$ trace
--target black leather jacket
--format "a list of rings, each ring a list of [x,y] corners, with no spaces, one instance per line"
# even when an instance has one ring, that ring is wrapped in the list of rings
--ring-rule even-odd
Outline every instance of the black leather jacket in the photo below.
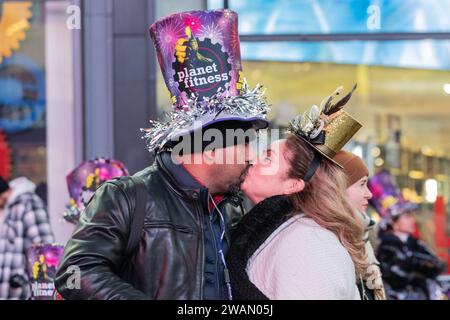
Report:
[[[428,298],[427,279],[434,279],[445,269],[445,264],[428,249],[425,244],[409,236],[406,242],[402,242],[398,237],[391,233],[381,234],[381,240],[377,252],[377,257],[380,262],[383,279],[386,285],[386,291],[388,298],[393,299],[398,295],[395,293],[401,293],[407,290],[414,292],[419,292]]]
[[[136,198],[132,180],[128,177],[106,183],[100,187],[82,215],[77,229],[68,242],[55,279],[56,290],[66,299],[202,299],[204,283],[204,238],[203,215],[199,189],[188,189],[179,187],[158,156],[155,163],[150,167],[136,174],[144,179],[149,196],[147,201],[144,224],[144,234],[136,250],[127,258],[125,250],[130,230],[130,213],[134,210]],[[221,203],[221,210],[224,216],[228,240],[244,212],[236,204],[224,199]],[[80,289],[76,288],[76,273],[79,269],[81,277]]]

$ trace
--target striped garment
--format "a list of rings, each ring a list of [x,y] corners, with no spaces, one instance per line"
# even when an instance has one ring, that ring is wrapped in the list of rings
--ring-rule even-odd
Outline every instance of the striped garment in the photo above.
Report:
[[[35,186],[32,182],[25,178],[18,178],[10,182],[10,186],[13,191],[4,209],[4,220],[0,227],[0,299],[27,299],[31,296],[28,281],[26,262],[26,253],[28,249],[32,244],[41,243],[50,243],[54,241],[54,237],[51,228],[47,211],[43,202],[34,192]]]

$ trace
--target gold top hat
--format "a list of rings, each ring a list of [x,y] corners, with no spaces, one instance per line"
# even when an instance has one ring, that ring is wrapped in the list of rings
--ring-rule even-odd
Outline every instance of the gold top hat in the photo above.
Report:
[[[337,102],[332,101],[337,97],[341,95],[342,90],[342,86],[338,88],[329,96],[322,100],[320,107],[312,106],[310,110],[301,114],[294,118],[290,125],[290,130],[309,144],[313,148],[319,152],[323,156],[337,165],[342,168],[342,166],[332,159],[341,149],[356,133],[362,126],[359,122],[342,109],[349,100],[357,86],[356,83],[352,90]]]

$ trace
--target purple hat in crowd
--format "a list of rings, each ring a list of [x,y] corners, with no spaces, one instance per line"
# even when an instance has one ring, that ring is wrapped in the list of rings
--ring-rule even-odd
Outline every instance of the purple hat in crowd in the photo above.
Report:
[[[231,120],[251,122],[254,128],[264,128],[268,126],[266,118],[269,108],[260,85],[251,90],[247,87],[242,71],[237,14],[230,9],[206,11],[191,11],[174,14],[163,18],[150,26],[150,34],[155,46],[158,60],[172,103],[172,112],[167,115],[169,119],[167,122],[151,121],[151,128],[143,130],[148,143],[148,150],[153,151],[163,150],[171,142],[200,128],[204,128],[214,123]]]
[[[52,300],[53,295],[55,288],[53,280],[54,280],[59,262],[62,256],[64,250],[64,246],[60,244],[33,244],[27,251],[27,261],[28,271],[31,287],[31,297],[35,300]]]
[[[395,186],[394,178],[388,170],[382,170],[370,178],[368,182],[368,186],[373,195],[373,196],[370,202],[381,216],[384,221],[389,221],[398,216],[404,213],[413,211],[419,208],[418,204],[409,201],[404,198],[396,185]]]
[[[66,177],[70,200],[69,204],[66,206],[68,210],[64,213],[64,217],[67,221],[75,223],[77,222],[81,213],[99,186],[104,182],[111,179],[128,175],[128,171],[124,165],[119,161],[112,159],[99,157],[82,163],[77,167]]]

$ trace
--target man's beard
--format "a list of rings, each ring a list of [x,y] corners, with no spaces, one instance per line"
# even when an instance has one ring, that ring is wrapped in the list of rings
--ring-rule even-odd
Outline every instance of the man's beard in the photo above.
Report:
[[[240,193],[241,189],[240,189],[242,184],[244,181],[249,171],[252,166],[252,164],[247,164],[246,168],[244,169],[238,179],[230,185],[229,190],[228,192],[233,195],[236,195]]]

